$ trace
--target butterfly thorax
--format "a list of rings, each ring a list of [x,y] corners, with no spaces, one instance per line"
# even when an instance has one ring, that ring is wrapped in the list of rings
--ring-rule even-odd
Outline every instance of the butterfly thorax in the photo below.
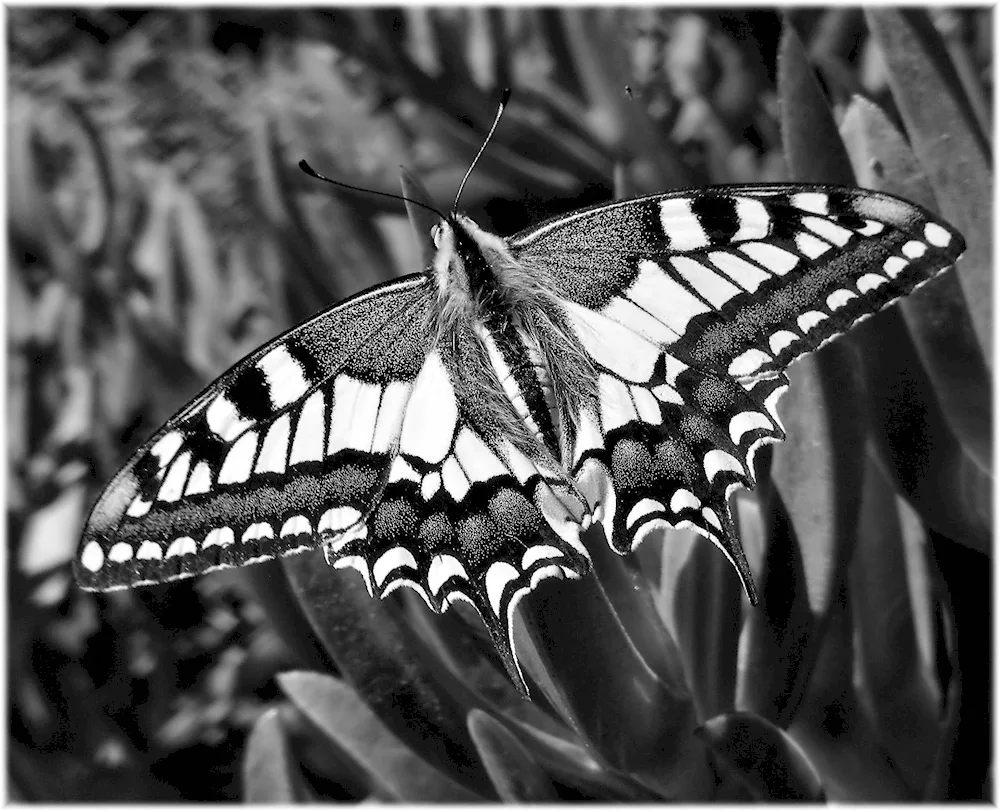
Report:
[[[455,380],[467,392],[473,419],[489,433],[505,437],[535,459],[545,455],[565,468],[581,410],[596,409],[595,375],[582,345],[559,311],[554,296],[527,267],[518,262],[504,240],[479,228],[468,218],[458,214],[441,224],[435,235],[438,251],[430,271],[436,284],[441,305],[435,313],[437,343],[451,348],[444,354],[453,359]]]

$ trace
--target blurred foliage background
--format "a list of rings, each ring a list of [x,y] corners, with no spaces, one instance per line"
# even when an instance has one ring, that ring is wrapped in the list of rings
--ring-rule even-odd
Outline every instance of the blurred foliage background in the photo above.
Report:
[[[16,800],[493,800],[988,799],[991,795],[991,464],[992,10],[758,10],[455,8],[442,9],[7,9],[8,82],[7,443],[9,798]],[[328,569],[319,555],[139,591],[96,596],[75,589],[68,568],[91,499],[142,439],[230,364],[286,327],[373,283],[422,268],[427,236],[410,228],[402,203],[322,185],[295,168],[302,157],[327,176],[373,190],[398,193],[402,165],[411,191],[448,206],[507,85],[514,99],[466,189],[462,207],[483,225],[506,235],[546,216],[618,196],[718,183],[790,180],[854,183],[893,191],[939,211],[965,234],[969,248],[958,268],[795,367],[783,408],[790,441],[759,459],[760,489],[733,502],[763,599],[756,611],[744,604],[735,575],[709,543],[675,531],[622,561],[594,542],[596,576],[577,584],[545,584],[522,603],[517,635],[533,694],[528,703],[509,685],[477,621],[458,610],[434,619],[407,594],[372,602],[355,574]]]

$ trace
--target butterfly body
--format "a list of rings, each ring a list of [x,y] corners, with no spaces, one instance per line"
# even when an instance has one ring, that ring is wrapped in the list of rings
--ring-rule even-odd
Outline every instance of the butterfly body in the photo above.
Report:
[[[954,262],[963,248],[960,234],[913,204],[876,192],[815,186],[774,185],[721,187],[621,201],[559,217],[504,240],[459,214],[443,219],[434,231],[436,255],[426,271],[365,292],[296,327],[248,357],[207,388],[138,451],[100,497],[86,526],[75,573],[84,587],[105,590],[168,580],[322,547],[331,565],[358,569],[373,596],[410,586],[437,612],[462,599],[478,610],[515,678],[520,677],[510,635],[512,613],[519,599],[546,577],[581,577],[590,566],[581,533],[597,524],[613,548],[624,555],[663,526],[694,528],[724,550],[753,600],[753,580],[729,514],[728,497],[735,488],[753,486],[755,451],[784,437],[776,405],[787,385],[786,366],[915,288]]]

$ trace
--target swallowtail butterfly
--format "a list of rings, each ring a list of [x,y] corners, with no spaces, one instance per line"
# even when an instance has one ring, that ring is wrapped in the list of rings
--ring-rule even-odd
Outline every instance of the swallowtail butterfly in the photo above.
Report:
[[[667,193],[595,206],[547,221],[506,239],[487,232],[454,209],[433,228],[436,253],[426,271],[364,291],[297,326],[245,358],[203,391],[139,449],[103,492],[88,518],[74,569],[83,588],[103,591],[168,581],[320,548],[334,567],[355,567],[374,597],[408,585],[437,613],[464,599],[478,610],[515,679],[519,676],[511,638],[512,613],[519,599],[547,577],[580,578],[590,565],[580,532],[598,523],[615,551],[624,555],[663,525],[693,528],[722,548],[754,600],[753,581],[726,502],[734,488],[753,486],[755,451],[785,436],[775,405],[787,385],[787,365],[918,287],[955,262],[964,248],[962,237],[946,223],[907,201],[870,190],[780,183],[717,187]]]

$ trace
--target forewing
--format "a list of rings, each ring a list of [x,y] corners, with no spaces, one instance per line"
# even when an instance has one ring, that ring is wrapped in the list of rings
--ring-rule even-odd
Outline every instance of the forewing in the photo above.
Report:
[[[424,276],[413,276],[369,291],[333,307],[260,348],[215,381],[139,449],[103,492],[88,518],[74,570],[80,585],[94,591],[162,582],[314,548],[327,537],[358,531],[385,485],[409,396],[431,342],[428,313],[434,299]]]
[[[951,226],[918,206],[883,193],[838,187],[799,185],[723,186],[604,205],[551,221],[513,237],[509,243],[517,259],[560,296],[632,328],[690,366],[743,378],[774,375],[798,357],[850,328],[855,322],[889,305],[955,262],[965,248],[962,238]]]

